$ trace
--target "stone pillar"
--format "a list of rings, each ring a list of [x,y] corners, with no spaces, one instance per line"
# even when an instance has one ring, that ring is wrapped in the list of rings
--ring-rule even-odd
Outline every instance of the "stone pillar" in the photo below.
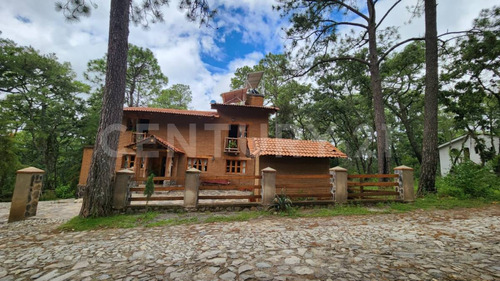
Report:
[[[193,168],[191,168],[186,171],[185,181],[184,196],[184,207],[187,208],[197,208],[198,202],[198,198],[200,182],[200,175],[201,171],[197,169]]]
[[[8,222],[13,222],[22,220],[28,217],[35,216],[37,211],[37,207],[43,183],[43,177],[44,171],[34,167],[29,167],[17,171],[15,187],[12,199]]]
[[[340,204],[347,203],[348,197],[347,173],[346,169],[339,166],[332,168],[329,170],[331,175],[332,175],[332,187],[331,191],[335,202]]]
[[[130,189],[130,185],[133,177],[136,174],[132,171],[127,169],[123,169],[116,172],[115,179],[113,185],[113,205],[112,205],[114,209],[122,209],[129,205]]]
[[[267,206],[268,206],[272,204],[276,194],[276,170],[270,167],[267,167],[261,171],[262,173],[262,183],[261,181],[262,189],[262,205]]]
[[[399,184],[397,188],[399,193],[399,198],[406,202],[411,202],[415,200],[414,185],[414,179],[413,177],[414,169],[403,165],[404,166],[399,166],[394,169],[395,174],[398,174],[398,178],[395,179]]]

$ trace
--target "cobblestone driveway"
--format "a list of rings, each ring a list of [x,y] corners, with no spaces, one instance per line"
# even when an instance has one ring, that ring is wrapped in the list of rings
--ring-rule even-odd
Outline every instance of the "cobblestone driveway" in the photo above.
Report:
[[[493,206],[483,209],[466,209],[447,211],[425,211],[401,214],[322,218],[314,219],[289,219],[281,218],[254,220],[246,222],[202,224],[165,227],[91,231],[76,233],[58,233],[53,231],[61,220],[39,219],[9,224],[0,223],[0,280],[34,279],[41,280],[149,280],[153,279],[166,280],[302,280],[306,279],[329,280],[500,280],[500,206]]]

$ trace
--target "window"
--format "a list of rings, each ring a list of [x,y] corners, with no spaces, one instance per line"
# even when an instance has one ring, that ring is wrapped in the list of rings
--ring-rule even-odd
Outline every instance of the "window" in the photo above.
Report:
[[[231,138],[238,138],[247,137],[247,132],[248,130],[247,125],[243,125],[231,124],[229,127],[228,137]]]
[[[208,159],[204,158],[188,158],[188,169],[190,168],[194,168],[199,170],[203,172],[206,172],[207,170]]]
[[[127,131],[134,131],[135,127],[135,120],[130,119],[132,118],[127,118],[126,132]]]
[[[137,126],[137,132],[142,133],[148,133],[149,131],[149,126],[150,120],[148,119],[139,119]]]
[[[135,155],[124,155],[123,158],[123,168],[132,168],[134,167],[135,159]]]
[[[246,170],[246,161],[236,160],[226,160],[226,173],[230,173],[245,174]]]

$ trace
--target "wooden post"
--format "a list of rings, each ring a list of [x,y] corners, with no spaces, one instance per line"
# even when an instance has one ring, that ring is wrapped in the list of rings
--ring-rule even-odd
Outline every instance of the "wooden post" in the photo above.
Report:
[[[15,222],[36,215],[38,202],[42,188],[44,171],[34,167],[30,167],[16,171],[17,172],[15,187],[12,199],[8,222]]]
[[[198,202],[198,197],[200,182],[200,175],[201,171],[197,169],[193,168],[191,168],[186,171],[185,181],[184,196],[184,207],[187,208],[197,208]]]
[[[406,202],[411,202],[415,200],[414,187],[414,179],[413,177],[414,169],[403,165],[404,166],[399,166],[393,169],[396,175],[397,174],[400,176],[395,180],[399,183],[398,190],[399,194],[399,198]]]
[[[332,175],[332,187],[331,191],[335,202],[340,204],[347,203],[348,196],[347,175],[347,171],[346,169],[339,166],[332,168],[329,170],[331,175]]]
[[[255,176],[259,176],[260,168],[260,159],[258,155],[255,157],[254,164],[254,174]],[[254,188],[253,193],[253,195],[261,195],[261,189],[259,188]],[[254,185],[256,186],[261,185],[261,179],[256,179],[258,178],[254,179]],[[261,199],[257,199],[255,198],[248,201],[253,202],[257,202]]]
[[[275,197],[276,193],[276,170],[270,167],[268,167],[262,170],[262,182],[261,180],[262,188],[262,205],[267,206],[271,205]]]
[[[135,173],[132,171],[127,169],[123,169],[116,172],[115,179],[113,185],[113,203],[112,205],[114,209],[122,209],[129,205],[130,189],[130,184],[133,177]]]

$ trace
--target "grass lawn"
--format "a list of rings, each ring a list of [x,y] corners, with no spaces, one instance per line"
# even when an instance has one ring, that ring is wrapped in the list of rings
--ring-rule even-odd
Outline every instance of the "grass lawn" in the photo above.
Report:
[[[115,228],[152,227],[161,227],[186,224],[244,221],[260,218],[285,217],[293,218],[308,217],[325,217],[338,216],[401,213],[417,210],[427,210],[444,209],[463,208],[482,207],[497,203],[490,200],[472,199],[460,199],[449,197],[440,197],[433,195],[422,198],[418,198],[414,203],[396,203],[378,204],[373,206],[349,205],[316,208],[310,209],[298,209],[294,208],[288,212],[280,213],[275,213],[263,211],[245,211],[226,214],[197,213],[171,214],[175,217],[163,218],[161,213],[154,212],[150,212],[142,214],[126,215],[118,215],[101,218],[85,218],[76,217],[65,223],[60,226],[58,230],[65,231],[82,231],[98,229]]]

